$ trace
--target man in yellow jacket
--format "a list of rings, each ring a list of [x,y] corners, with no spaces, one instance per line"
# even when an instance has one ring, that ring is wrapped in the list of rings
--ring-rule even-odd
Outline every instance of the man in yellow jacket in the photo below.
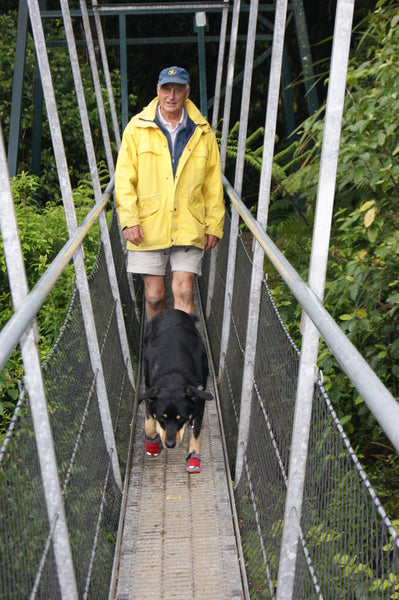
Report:
[[[165,308],[165,271],[169,259],[172,272],[172,290],[174,298],[174,307],[194,314],[193,288],[195,274],[201,274],[202,251],[214,248],[222,236],[225,210],[224,205],[219,153],[215,136],[210,126],[192,101],[188,99],[190,91],[188,71],[174,65],[161,71],[158,81],[156,98],[138,114],[132,118],[125,129],[116,167],[115,180],[116,204],[120,221],[127,243],[127,271],[143,274],[145,289],[147,315],[149,319]]]

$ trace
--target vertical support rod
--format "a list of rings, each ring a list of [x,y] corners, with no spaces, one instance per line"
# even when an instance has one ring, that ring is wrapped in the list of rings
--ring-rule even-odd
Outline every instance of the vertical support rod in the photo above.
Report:
[[[111,146],[107,121],[103,99],[101,85],[98,72],[96,59],[89,18],[86,2],[86,0],[80,0],[80,5],[84,29],[87,45],[92,76],[95,92],[97,105],[105,151],[109,173],[111,178],[115,173]]]
[[[104,74],[111,114],[116,145],[118,150],[121,144],[121,139],[119,126],[112,86],[104,38],[101,23],[101,17],[97,9],[98,5],[97,0],[92,0],[93,9],[96,28],[102,62],[102,66]]]
[[[221,345],[219,361],[219,378],[224,368],[225,357],[227,350],[230,329],[231,313],[231,304],[234,285],[234,279],[236,258],[239,217],[237,210],[232,205],[232,213],[230,229],[229,252],[229,256],[226,275],[226,283],[223,318],[221,340]],[[222,134],[220,155],[222,172],[224,173],[226,161],[227,145],[231,108],[232,93],[234,77],[234,72],[240,10],[240,0],[234,0],[229,52],[225,99],[223,119]]]
[[[43,119],[43,91],[40,78],[40,73],[38,65],[38,58],[36,53],[36,64],[34,78],[33,116],[32,131],[32,147],[31,168],[32,174],[41,177],[41,159],[42,141]],[[39,6],[41,11],[46,9],[46,0],[39,0]],[[45,21],[43,21],[43,27],[45,27]]]
[[[294,104],[292,90],[290,85],[291,81],[291,76],[289,64],[287,48],[284,47],[281,80],[284,113],[285,117],[286,135],[289,141],[292,142],[295,140],[291,137],[295,129],[295,125]]]
[[[299,49],[302,69],[305,73],[304,81],[305,85],[307,102],[309,115],[311,115],[318,110],[319,106],[317,91],[315,84],[314,74],[312,65],[313,63],[311,54],[305,15],[303,4],[303,0],[292,0]]]
[[[221,91],[223,69],[228,16],[228,4],[223,8],[220,33],[216,80],[215,85],[214,100],[212,116],[212,129],[216,131],[218,119]],[[207,298],[205,310],[206,319],[210,317],[211,307],[215,285],[216,275],[218,246],[211,251],[210,267],[208,279]]]
[[[310,263],[309,286],[322,302],[324,291],[332,216],[344,101],[346,80],[354,7],[354,0],[338,0],[335,23],[323,142],[322,149],[314,230]],[[303,337],[300,358],[299,372],[291,449],[284,521],[277,588],[277,600],[292,600],[294,591],[295,569],[298,546],[298,531],[300,525],[313,398],[319,337],[318,331],[309,318],[305,315]]]
[[[221,89],[222,79],[225,50],[228,16],[228,5],[222,10],[222,16],[219,40],[219,45],[217,67],[215,87],[213,108],[212,117],[212,128],[215,132],[217,126],[221,94]]]
[[[128,92],[127,69],[127,49],[126,26],[126,14],[119,14],[119,33],[120,41],[119,45],[120,49],[120,63],[121,85],[121,102],[122,124],[122,132],[123,132],[128,122]]]
[[[237,150],[236,170],[235,175],[234,188],[238,196],[241,196],[243,179],[248,122],[254,55],[258,7],[258,0],[251,0],[250,7],[246,52],[243,81],[243,88],[241,101],[240,122]],[[230,331],[231,319],[231,304],[234,287],[234,272],[237,244],[239,216],[235,208],[232,217],[232,228],[235,232],[234,239],[230,238],[230,249],[234,251],[234,263],[229,251],[229,259],[228,272],[231,267],[231,274],[228,279],[230,285],[228,288],[226,279],[226,289],[224,313],[228,317],[223,324],[221,347],[220,366],[220,372],[222,372],[226,355]]]
[[[198,56],[199,66],[200,101],[200,110],[204,117],[208,119],[207,94],[206,60],[205,47],[205,30],[207,23],[206,12],[197,12],[195,15],[195,21],[197,33]]]
[[[257,217],[260,226],[266,231],[269,204],[276,128],[278,112],[279,96],[284,47],[284,43],[287,7],[287,0],[277,0],[274,28],[271,65],[270,70],[266,115],[260,188]],[[237,453],[235,479],[238,486],[243,469],[250,424],[253,385],[257,335],[263,272],[264,252],[260,244],[256,243],[252,270],[245,355],[242,389],[239,430]]]
[[[222,132],[221,147],[220,155],[222,171],[224,174],[226,159],[227,144],[230,120],[232,95],[234,79],[235,59],[237,43],[241,0],[234,0],[232,22],[231,27],[229,52],[226,85]]]
[[[55,452],[47,406],[37,341],[35,320],[22,337],[20,342],[25,374],[24,378],[30,404],[47,512],[50,527],[54,522],[53,545],[62,600],[78,600],[78,593],[62,495],[59,479]],[[0,128],[0,227],[13,303],[16,311],[21,306],[28,293],[28,288],[14,205],[12,198],[1,126]]]
[[[60,124],[48,58],[38,2],[38,0],[28,0],[29,11],[33,35],[38,58],[54,153],[69,234],[73,234],[77,227],[77,222],[71,186]],[[104,375],[102,367],[101,356],[96,330],[90,292],[85,267],[82,245],[74,256],[74,264],[76,275],[76,282],[79,291],[92,368],[97,377],[97,393],[101,420],[106,446],[112,462],[113,472],[117,486],[122,491],[122,481],[111,418]]]
[[[21,113],[22,109],[23,84],[25,65],[28,18],[28,10],[26,0],[19,0],[17,31],[13,83],[8,146],[8,165],[10,176],[13,177],[17,174],[18,155],[18,151],[20,135]]]
[[[100,203],[102,199],[101,186],[97,168],[95,151],[91,131],[78,58],[68,0],[60,0],[72,70],[74,79],[76,94],[80,115],[92,182],[96,203]],[[134,377],[130,357],[129,345],[125,325],[115,268],[105,212],[103,211],[99,217],[99,222],[107,269],[112,294],[116,304],[116,314],[119,337],[124,358],[124,363],[127,364],[127,373],[131,384],[134,389]],[[94,46],[91,39],[86,41],[91,48],[92,54],[94,53]],[[92,68],[97,70],[96,64],[92,64]],[[99,81],[98,72],[95,78]]]

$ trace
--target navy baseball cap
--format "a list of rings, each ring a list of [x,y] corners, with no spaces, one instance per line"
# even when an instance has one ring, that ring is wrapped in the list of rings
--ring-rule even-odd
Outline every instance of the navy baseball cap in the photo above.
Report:
[[[177,66],[173,66],[164,69],[160,72],[158,81],[158,85],[161,86],[167,83],[190,84],[190,77],[188,72],[183,68]]]

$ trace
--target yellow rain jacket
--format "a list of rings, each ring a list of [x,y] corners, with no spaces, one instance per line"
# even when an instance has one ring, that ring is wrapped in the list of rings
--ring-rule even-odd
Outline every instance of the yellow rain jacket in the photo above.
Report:
[[[225,213],[219,153],[215,136],[210,126],[192,101],[186,100],[185,104],[189,117],[196,126],[192,136],[182,152],[174,178],[167,138],[154,121],[159,98],[155,98],[142,112],[132,118],[125,129],[118,157],[115,176],[116,205],[122,229],[141,224],[145,238],[138,247],[129,242],[127,244],[128,249],[141,251],[162,249],[178,245],[204,248],[204,238],[206,234],[222,238]]]

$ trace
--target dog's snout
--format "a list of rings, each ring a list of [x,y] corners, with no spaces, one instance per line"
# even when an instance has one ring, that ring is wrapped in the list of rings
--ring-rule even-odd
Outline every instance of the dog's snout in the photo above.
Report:
[[[175,448],[176,444],[176,440],[174,439],[166,439],[165,442],[166,447],[169,448]]]

